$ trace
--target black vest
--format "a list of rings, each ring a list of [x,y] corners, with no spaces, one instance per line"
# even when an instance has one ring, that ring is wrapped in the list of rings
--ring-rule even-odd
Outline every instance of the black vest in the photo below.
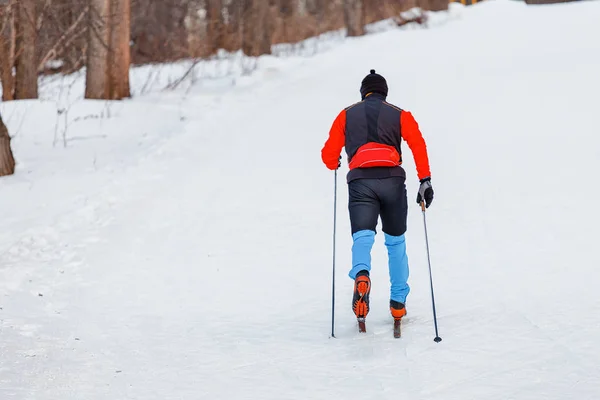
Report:
[[[401,131],[400,120],[402,110],[386,102],[384,97],[374,92],[363,101],[351,106],[346,109],[345,147],[349,162],[361,146],[371,142],[383,144],[395,147],[401,158]]]

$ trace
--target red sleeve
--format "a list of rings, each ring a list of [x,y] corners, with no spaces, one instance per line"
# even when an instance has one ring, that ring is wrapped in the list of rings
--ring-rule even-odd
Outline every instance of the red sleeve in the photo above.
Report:
[[[345,144],[346,111],[344,109],[336,118],[330,130],[329,137],[324,146],[321,153],[322,160],[329,170],[334,170],[338,168],[340,154]]]
[[[426,144],[418,125],[418,124],[411,113],[407,111],[401,111],[401,121],[402,137],[406,142],[411,150],[417,168],[418,178],[421,179],[431,176],[430,168]]]

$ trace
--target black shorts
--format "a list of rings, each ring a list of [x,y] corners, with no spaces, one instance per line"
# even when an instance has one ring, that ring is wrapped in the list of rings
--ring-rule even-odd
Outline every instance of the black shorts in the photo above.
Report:
[[[349,196],[349,210],[352,234],[362,230],[369,230],[376,231],[378,217],[381,216],[383,232],[393,236],[402,236],[406,231],[408,205],[405,178],[401,177],[391,177],[380,179],[358,179],[348,182]]]

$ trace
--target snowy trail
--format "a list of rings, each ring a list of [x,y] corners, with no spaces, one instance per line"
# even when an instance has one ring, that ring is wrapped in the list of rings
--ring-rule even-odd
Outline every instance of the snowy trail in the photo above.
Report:
[[[600,396],[600,350],[594,343],[600,332],[600,301],[594,290],[600,282],[594,232],[600,211],[590,205],[596,192],[589,178],[600,166],[594,99],[600,88],[600,45],[595,41],[600,4],[584,3],[538,9],[498,0],[465,10],[461,18],[427,31],[393,31],[354,40],[293,67],[273,67],[267,80],[209,100],[203,92],[192,93],[181,112],[187,117],[178,134],[147,150],[145,157],[112,180],[96,174],[82,188],[86,204],[56,218],[50,226],[43,218],[30,226],[37,233],[0,254],[1,289],[0,398],[23,399],[333,399],[359,396],[368,399],[592,399]],[[419,121],[429,146],[436,199],[428,217],[442,344],[434,344],[422,221],[418,206],[412,202],[417,186],[410,151],[404,148],[411,204],[408,237],[412,289],[402,340],[393,340],[388,312],[387,266],[381,235],[377,237],[374,255],[372,307],[366,335],[358,336],[350,309],[351,282],[346,275],[350,259],[344,168],[339,183],[336,339],[329,339],[333,175],[320,164],[320,150],[332,121],[341,108],[356,100],[360,79],[373,67],[389,79],[390,101],[412,110]],[[500,22],[510,18],[510,31]],[[102,190],[90,189],[101,180]]]

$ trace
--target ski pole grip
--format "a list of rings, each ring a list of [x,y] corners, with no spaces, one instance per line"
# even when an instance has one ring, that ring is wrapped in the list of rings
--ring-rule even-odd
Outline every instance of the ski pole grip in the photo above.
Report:
[[[426,210],[425,203],[424,201],[420,201],[422,202],[420,203],[422,211],[425,212]]]

